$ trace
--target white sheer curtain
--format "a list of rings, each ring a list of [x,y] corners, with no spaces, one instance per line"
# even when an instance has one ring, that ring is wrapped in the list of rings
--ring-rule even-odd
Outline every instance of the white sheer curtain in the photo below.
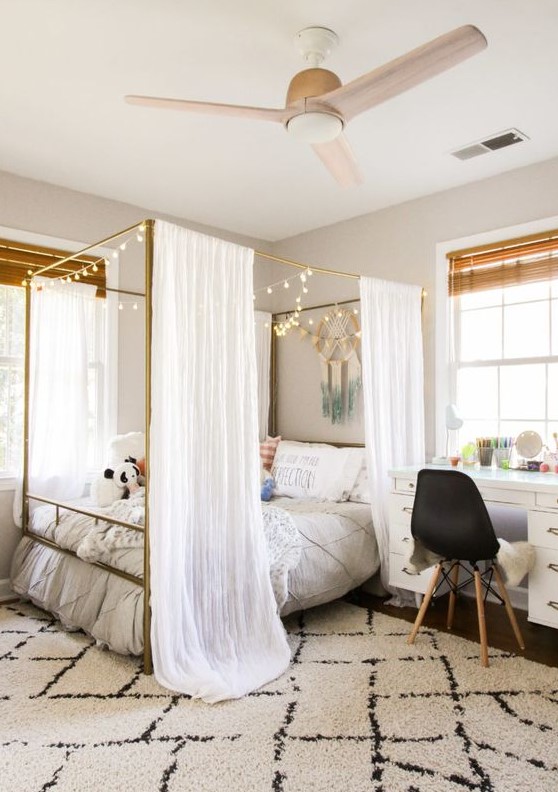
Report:
[[[259,494],[259,459],[252,272],[254,251],[158,221],[155,228],[153,287],[152,402],[150,457],[150,515],[153,655],[155,675],[162,685],[210,702],[239,697],[279,676],[289,666],[290,654],[283,626],[278,616],[270,581]]]
[[[421,320],[421,287],[365,277],[361,277],[362,366],[367,462],[369,474],[373,519],[381,557],[382,583],[388,589],[389,563],[389,541],[387,511],[387,498],[391,484],[388,471],[392,467],[425,464],[423,354]],[[395,596],[395,603],[403,601],[403,594],[390,589]]]
[[[272,330],[272,316],[270,312],[254,311],[257,376],[259,440],[265,440],[267,435],[269,423],[270,385],[271,334]]]
[[[43,287],[32,292],[31,299],[29,453],[29,491],[62,500],[83,496],[87,470],[88,410],[88,383],[87,326],[86,315],[93,309],[96,288],[75,283],[69,286],[50,279],[36,279]]]

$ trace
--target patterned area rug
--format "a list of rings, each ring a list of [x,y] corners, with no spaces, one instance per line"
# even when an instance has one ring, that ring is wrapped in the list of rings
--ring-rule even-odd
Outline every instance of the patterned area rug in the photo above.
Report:
[[[244,699],[211,706],[168,691],[140,673],[138,660],[102,651],[83,633],[64,633],[49,616],[24,603],[0,607],[0,787],[2,792],[93,791],[175,792],[179,790],[245,792],[299,792],[310,790],[409,792],[420,790],[547,791],[558,789],[558,671],[493,649],[490,669],[480,668],[477,645],[425,628],[413,648],[406,645],[408,623],[346,603],[335,603],[286,620],[293,652],[293,665],[282,678]]]

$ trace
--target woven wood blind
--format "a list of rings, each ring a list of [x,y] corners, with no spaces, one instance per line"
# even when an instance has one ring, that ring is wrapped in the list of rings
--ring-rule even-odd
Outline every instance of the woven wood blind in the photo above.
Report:
[[[473,292],[546,280],[558,277],[558,229],[541,234],[537,234],[483,246],[450,252],[446,255],[449,261],[448,276],[448,292],[451,297]]]
[[[55,264],[71,255],[71,251],[66,251],[0,239],[0,285],[21,286],[23,280],[30,278],[29,271],[34,274],[44,267]],[[78,272],[82,281],[97,287],[97,297],[106,297],[106,279],[105,262],[103,257],[79,255],[75,258],[51,269],[41,275],[45,277],[57,278],[68,276],[74,277]]]

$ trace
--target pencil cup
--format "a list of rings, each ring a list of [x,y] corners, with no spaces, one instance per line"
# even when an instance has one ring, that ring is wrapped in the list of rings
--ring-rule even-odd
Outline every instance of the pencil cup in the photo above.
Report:
[[[481,447],[478,449],[479,455],[480,467],[492,467],[492,462],[494,449],[490,447]]]
[[[496,462],[497,467],[505,469],[509,469],[509,463],[511,448],[498,448],[494,450],[494,455]]]

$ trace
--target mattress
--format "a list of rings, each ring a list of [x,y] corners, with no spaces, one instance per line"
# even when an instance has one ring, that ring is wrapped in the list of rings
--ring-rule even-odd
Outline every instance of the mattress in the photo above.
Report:
[[[12,565],[12,587],[16,593],[57,616],[66,629],[82,629],[94,637],[98,643],[122,654],[140,654],[143,650],[143,588],[92,564],[90,560],[98,560],[138,577],[143,576],[143,534],[129,529],[111,528],[107,524],[76,513],[62,511],[59,523],[54,520],[54,510],[47,506],[36,510],[31,530],[88,559],[65,554],[25,537],[18,543]],[[371,577],[380,567],[379,555],[372,525],[370,506],[366,504],[317,502],[287,498],[275,498],[268,504],[262,504],[265,530],[275,530],[276,522],[268,519],[273,511],[289,515],[296,530],[273,545],[280,548],[282,563],[271,565],[272,540],[269,544],[270,568],[275,570],[272,580],[282,616],[339,598]],[[107,535],[116,536],[117,541],[106,542]],[[276,586],[276,575],[285,576]],[[128,515],[119,513],[120,520]]]

